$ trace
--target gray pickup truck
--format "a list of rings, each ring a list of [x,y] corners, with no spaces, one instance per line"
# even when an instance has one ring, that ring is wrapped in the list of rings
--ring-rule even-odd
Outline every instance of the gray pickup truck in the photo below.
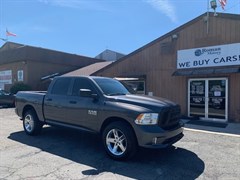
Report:
[[[128,158],[134,155],[138,146],[150,148],[163,148],[171,145],[179,140],[183,137],[183,125],[180,120],[180,106],[168,100],[149,96],[131,94],[128,89],[121,83],[114,79],[103,77],[92,77],[79,76],[75,77],[58,77],[53,80],[50,85],[47,92],[17,92],[15,101],[16,107],[15,112],[23,122],[24,131],[29,135],[35,135],[39,134],[44,124],[61,126],[78,129],[100,134],[106,151],[109,156],[114,159],[121,160]]]

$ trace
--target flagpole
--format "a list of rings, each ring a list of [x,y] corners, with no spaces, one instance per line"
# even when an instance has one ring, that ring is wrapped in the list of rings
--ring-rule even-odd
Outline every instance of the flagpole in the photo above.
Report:
[[[209,32],[209,0],[207,0],[207,35]]]
[[[7,31],[8,31],[6,27],[6,42],[8,42],[8,40]]]

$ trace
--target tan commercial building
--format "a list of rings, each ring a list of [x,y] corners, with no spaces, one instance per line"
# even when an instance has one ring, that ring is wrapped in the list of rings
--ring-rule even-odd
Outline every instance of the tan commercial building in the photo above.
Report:
[[[240,122],[240,15],[232,14],[223,14],[219,13],[216,17],[213,13],[206,13],[198,17],[153,41],[115,62],[93,74],[101,76],[115,77],[128,83],[139,93],[163,97],[179,103],[182,109],[182,114],[186,116],[205,119],[212,121],[223,121],[221,122],[231,121]]]
[[[34,90],[46,90],[49,84],[49,78],[69,72],[98,62],[102,62],[103,60],[86,57],[78,55],[61,52],[47,49],[24,45],[10,42],[6,42],[0,49],[0,89],[4,89],[9,90],[12,85],[16,83],[21,82],[30,86]]]

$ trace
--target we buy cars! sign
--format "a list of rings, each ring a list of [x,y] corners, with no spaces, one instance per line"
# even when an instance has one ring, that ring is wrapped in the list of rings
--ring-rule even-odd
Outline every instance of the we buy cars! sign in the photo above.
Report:
[[[208,67],[227,66],[236,65],[240,65],[240,43],[234,43],[236,44],[231,44],[215,46],[196,48],[195,49],[179,50],[177,53],[177,69],[192,68]]]

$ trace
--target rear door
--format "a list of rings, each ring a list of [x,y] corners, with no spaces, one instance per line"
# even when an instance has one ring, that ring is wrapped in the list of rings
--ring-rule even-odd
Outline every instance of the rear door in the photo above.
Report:
[[[61,122],[67,123],[68,121],[68,114],[66,114],[68,108],[70,91],[71,84],[73,80],[73,78],[65,77],[60,77],[62,78],[57,78],[51,87],[49,88],[50,92],[47,93],[44,100],[44,115],[46,120],[56,121]]]

